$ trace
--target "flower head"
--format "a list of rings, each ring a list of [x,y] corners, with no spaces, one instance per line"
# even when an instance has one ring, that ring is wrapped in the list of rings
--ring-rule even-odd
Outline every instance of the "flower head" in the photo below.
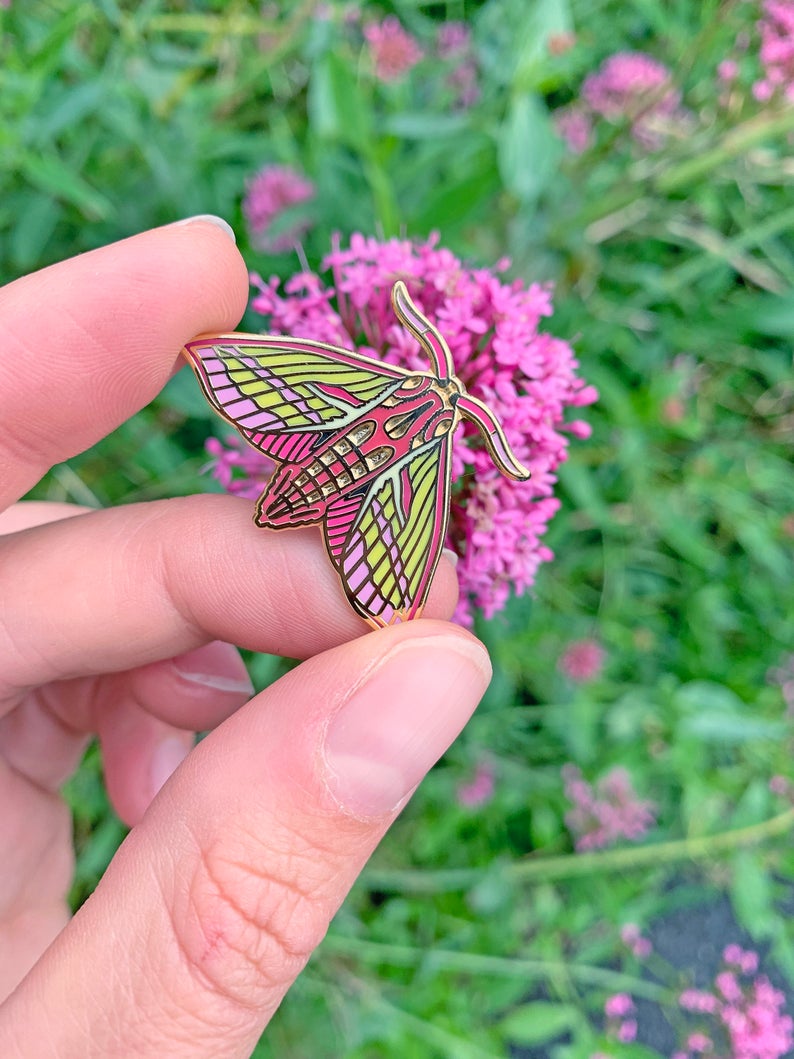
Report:
[[[592,112],[612,122],[629,119],[634,139],[648,150],[661,146],[670,127],[682,119],[681,94],[673,85],[671,73],[666,66],[643,52],[620,52],[609,57],[596,72],[587,77],[582,88],[582,99]]]
[[[407,33],[396,16],[390,15],[378,23],[371,23],[365,26],[363,32],[368,45],[373,64],[375,75],[381,82],[392,82],[400,79],[419,62],[423,54],[414,37]]]
[[[576,766],[569,764],[563,767],[564,792],[573,805],[564,818],[575,839],[575,848],[580,851],[602,848],[612,845],[622,837],[634,841],[641,838],[655,822],[655,810],[652,803],[639,798],[633,788],[628,772],[623,768],[615,767],[598,780],[594,787],[586,781]]]
[[[310,227],[309,223],[304,220],[291,222],[284,230],[273,232],[273,227],[285,210],[310,200],[315,196],[315,186],[299,172],[289,166],[269,165],[263,168],[248,182],[243,206],[243,210],[253,245],[264,252],[279,253],[292,249]]]
[[[620,932],[621,941],[628,947],[637,958],[642,959],[648,957],[652,951],[652,944],[650,940],[642,935],[639,928],[636,924],[631,923],[623,926]]]
[[[559,660],[558,665],[561,672],[572,681],[576,683],[587,683],[595,679],[601,672],[605,656],[604,650],[598,642],[592,639],[583,639],[569,643]]]
[[[459,786],[457,792],[457,800],[460,805],[467,808],[474,808],[484,805],[492,798],[495,785],[495,777],[493,768],[487,764],[482,763],[478,765],[472,780]]]
[[[353,234],[349,248],[336,247],[323,264],[332,274],[328,286],[316,273],[297,274],[282,287],[277,279],[252,278],[257,291],[251,307],[267,317],[266,332],[294,335],[361,351],[366,355],[415,370],[429,370],[418,344],[396,321],[389,298],[395,279],[403,279],[423,312],[437,325],[450,347],[457,375],[471,395],[485,400],[501,424],[516,455],[533,473],[529,482],[519,483],[504,478],[495,468],[477,430],[466,423],[455,432],[452,448],[453,494],[447,544],[460,557],[457,570],[461,593],[457,619],[468,624],[473,605],[490,617],[503,607],[512,591],[523,594],[532,584],[539,565],[553,556],[541,539],[559,504],[552,492],[558,465],[567,455],[565,411],[591,403],[598,395],[577,376],[577,364],[569,344],[538,329],[543,318],[551,314],[551,289],[543,284],[503,283],[494,270],[471,269],[433,239],[419,244],[393,239],[386,242]],[[233,448],[241,449],[245,443],[232,441]]]
[[[554,124],[557,132],[574,154],[582,154],[590,145],[592,137],[592,123],[589,113],[582,107],[576,104],[556,110],[553,114]]]

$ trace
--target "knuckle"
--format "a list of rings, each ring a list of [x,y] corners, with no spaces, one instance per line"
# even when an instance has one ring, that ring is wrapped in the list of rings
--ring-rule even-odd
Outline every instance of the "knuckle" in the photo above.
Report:
[[[238,1007],[260,1011],[271,997],[277,1002],[301,970],[325,934],[333,909],[323,894],[322,881],[308,888],[305,880],[313,875],[307,866],[311,851],[296,852],[294,835],[289,837],[289,852],[275,851],[269,834],[267,850],[259,840],[241,834],[234,849],[225,835],[199,853],[181,907],[174,905],[173,929],[179,949],[192,977],[210,993]],[[253,847],[263,862],[259,863],[250,855]]]

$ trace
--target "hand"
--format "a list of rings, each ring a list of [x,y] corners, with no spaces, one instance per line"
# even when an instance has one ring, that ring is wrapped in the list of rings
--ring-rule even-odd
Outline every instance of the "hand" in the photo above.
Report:
[[[216,224],[200,219],[143,234],[19,280],[0,291],[0,510],[0,653],[0,996],[0,1038],[4,1057],[247,1056],[378,841],[420,780],[464,725],[488,682],[488,660],[482,646],[460,628],[433,619],[369,633],[347,604],[315,529],[268,533],[253,526],[250,502],[210,495],[90,512],[54,504],[12,504],[51,466],[91,445],[154,397],[178,364],[178,350],[196,332],[231,330],[243,312],[247,291],[246,269],[231,240]],[[57,792],[95,732],[101,741],[108,793],[131,830],[97,890],[70,922],[66,901],[72,867],[69,815]],[[309,660],[244,706],[252,691],[232,644]],[[455,573],[442,561],[427,611],[436,618],[450,616],[455,602]],[[191,751],[194,730],[215,730]]]

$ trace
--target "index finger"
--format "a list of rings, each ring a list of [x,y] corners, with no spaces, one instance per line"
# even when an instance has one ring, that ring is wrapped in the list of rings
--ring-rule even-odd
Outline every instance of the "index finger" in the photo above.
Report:
[[[55,265],[0,288],[0,510],[29,490],[51,466],[82,452],[147,404],[166,383],[183,344],[198,332],[233,329],[245,309],[248,287],[246,267],[230,236],[213,220],[201,219],[152,230]]]

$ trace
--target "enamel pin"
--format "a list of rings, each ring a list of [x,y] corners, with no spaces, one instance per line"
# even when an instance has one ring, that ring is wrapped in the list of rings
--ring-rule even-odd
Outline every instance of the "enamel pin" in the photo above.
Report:
[[[443,337],[413,304],[402,280],[392,287],[392,305],[399,320],[419,342],[433,365],[430,372],[410,371],[337,347],[295,337],[236,333],[198,336],[183,349],[211,406],[254,447],[279,464],[256,505],[255,524],[272,530],[321,523],[328,554],[354,610],[376,628],[419,617],[446,538],[451,490],[451,436],[462,417],[476,425],[498,470],[516,480],[528,480],[529,472],[515,457],[498,422],[485,404],[468,394],[455,376],[451,353]]]

